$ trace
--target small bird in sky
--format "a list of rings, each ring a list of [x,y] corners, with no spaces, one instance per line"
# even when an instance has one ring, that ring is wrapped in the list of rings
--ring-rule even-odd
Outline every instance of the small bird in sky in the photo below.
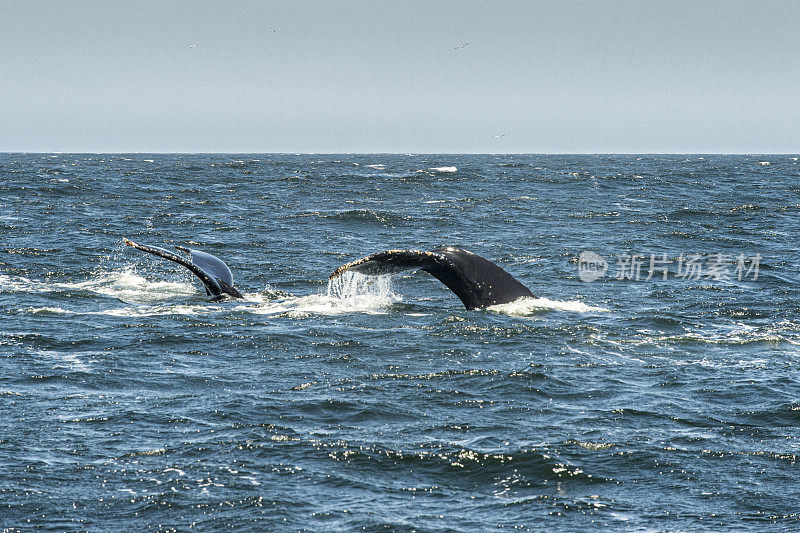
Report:
[[[494,135],[494,138],[498,139],[503,137],[506,135],[504,134],[500,134],[498,135]]]
[[[277,31],[274,29],[269,29],[269,32],[274,33]]]
[[[189,47],[190,49],[193,48],[197,47],[199,45],[195,44],[191,44]]]
[[[471,43],[467,42],[465,43],[460,45],[455,48],[456,50],[465,48],[467,46]]]

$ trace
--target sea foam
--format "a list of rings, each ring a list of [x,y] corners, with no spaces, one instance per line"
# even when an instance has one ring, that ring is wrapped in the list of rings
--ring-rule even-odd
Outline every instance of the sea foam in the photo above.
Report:
[[[315,315],[335,315],[349,313],[383,314],[389,306],[402,299],[392,292],[391,276],[368,276],[352,272],[347,272],[340,276],[329,281],[326,292],[304,296],[290,297],[264,302],[254,307],[245,305],[236,307],[237,310],[244,310],[258,314],[281,314],[292,317]]]
[[[584,313],[609,312],[609,310],[605,308],[597,306],[592,306],[576,300],[566,301],[553,300],[546,298],[521,298],[513,302],[491,306],[487,310],[514,316],[524,316],[538,313],[544,310],[551,310]]]

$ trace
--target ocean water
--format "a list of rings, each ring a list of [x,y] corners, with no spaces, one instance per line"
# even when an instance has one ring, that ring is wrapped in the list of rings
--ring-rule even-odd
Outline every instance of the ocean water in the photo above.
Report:
[[[430,531],[524,530],[797,530],[800,526],[800,297],[796,238],[800,233],[800,166],[797,155],[242,155],[0,154],[0,526],[5,530],[165,530],[178,529]],[[339,264],[390,248],[430,249],[444,245],[461,246],[498,263],[530,288],[537,298],[469,312],[446,287],[422,271],[374,278],[353,275],[329,287],[328,276]],[[158,247],[188,246],[214,254],[229,264],[245,300],[210,301],[199,282],[178,266],[122,245],[123,236]]]

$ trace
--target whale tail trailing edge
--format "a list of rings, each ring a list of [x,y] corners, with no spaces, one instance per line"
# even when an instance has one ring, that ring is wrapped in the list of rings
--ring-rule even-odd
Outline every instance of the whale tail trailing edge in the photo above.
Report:
[[[411,269],[419,269],[429,273],[443,283],[456,294],[468,310],[484,308],[489,306],[511,302],[523,297],[533,297],[531,291],[507,272],[493,262],[463,249],[448,247],[428,251],[406,250],[391,250],[378,252],[341,266],[330,275],[331,279],[350,271],[371,275],[389,274]]]
[[[201,280],[206,288],[207,293],[216,297],[220,297],[224,294],[238,298],[243,298],[242,294],[234,287],[232,273],[225,263],[213,255],[182,247],[176,247],[189,256],[184,257],[166,249],[137,243],[124,237],[124,244],[153,255],[169,260],[186,268]]]

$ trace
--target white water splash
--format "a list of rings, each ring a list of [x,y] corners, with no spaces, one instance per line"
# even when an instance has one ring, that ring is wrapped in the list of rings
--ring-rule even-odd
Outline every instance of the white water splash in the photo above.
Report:
[[[521,298],[513,302],[491,306],[487,308],[488,310],[512,316],[525,316],[535,314],[544,310],[553,310],[583,313],[600,312],[610,312],[605,308],[596,306],[592,306],[576,300],[568,301],[551,300],[547,298]]]
[[[11,276],[0,274],[0,293],[31,292],[43,292],[29,289],[35,286],[36,282],[21,276]]]
[[[249,306],[239,306],[235,309],[248,311],[258,314],[282,314],[292,317],[299,317],[313,315],[333,315],[349,313],[385,314],[387,307],[400,300],[400,297],[392,293],[391,276],[369,276],[352,272],[346,272],[341,276],[330,280],[325,294],[317,294],[299,297],[290,297],[275,301],[265,302],[255,307]]]
[[[85,282],[66,284],[56,284],[58,288],[73,290],[85,290],[99,294],[116,298],[127,302],[146,303],[165,300],[177,297],[185,297],[198,294],[198,289],[189,282],[173,281],[151,281],[139,275],[130,266],[123,269],[106,272],[100,272]]]
[[[188,315],[207,315],[216,312],[220,312],[217,307],[206,305],[180,305],[135,305],[110,309],[98,310],[75,311],[58,307],[32,307],[18,310],[23,314],[42,315],[56,314],[73,315],[98,315],[120,317],[138,317],[161,316]]]
[[[85,281],[72,283],[64,283],[32,280],[21,276],[0,275],[0,292],[50,293],[86,291],[130,302],[146,302],[161,301],[176,297],[184,297],[197,294],[197,288],[187,282],[165,281],[150,281],[139,275],[130,266],[120,270],[97,272],[89,279]]]
[[[446,166],[442,167],[432,167],[428,169],[437,172],[448,173],[452,173],[457,172],[457,167],[453,166]]]
[[[161,301],[177,297],[184,297],[197,294],[197,288],[190,283],[178,281],[151,281],[139,275],[130,266],[120,270],[115,270],[95,273],[89,280],[72,283],[62,283],[32,280],[21,276],[12,276],[0,275],[0,292],[50,293],[86,291],[111,297],[130,302],[146,302]]]
[[[90,313],[78,313],[81,314],[93,314],[120,317],[138,317],[161,316],[188,315],[207,315],[218,310],[215,306],[203,305],[139,305],[94,312]]]
[[[75,314],[71,311],[60,307],[43,307],[39,308],[32,307],[28,308],[19,310],[25,314],[42,314],[46,315],[53,314]]]
[[[139,275],[130,267],[119,270],[97,272],[85,281],[69,283],[33,280],[20,276],[0,275],[0,292],[12,292],[32,294],[64,294],[87,293],[112,298],[129,305],[109,309],[106,305],[98,306],[65,307],[58,305],[47,305],[39,307],[19,308],[18,312],[29,315],[102,315],[118,317],[138,317],[168,315],[203,315],[221,311],[217,306],[210,306],[205,303],[193,305],[184,302],[169,304],[168,300],[181,299],[198,295],[198,289],[189,282],[165,281],[151,281]]]
[[[205,315],[218,313],[230,307],[209,306],[207,302],[194,304],[180,303],[169,304],[168,300],[198,296],[198,289],[189,282],[163,281],[151,281],[139,275],[130,267],[119,270],[97,273],[90,280],[74,283],[54,283],[32,280],[19,276],[0,275],[0,292],[25,292],[34,293],[86,291],[114,298],[132,305],[118,308],[98,310],[72,310],[57,306],[31,307],[19,310],[26,314],[90,314],[123,317],[140,317],[166,315]],[[317,315],[335,315],[349,313],[386,314],[388,308],[403,298],[392,292],[391,275],[369,276],[353,272],[346,273],[329,281],[326,292],[299,297],[283,294],[266,288],[264,292],[245,294],[245,302],[232,309],[259,314],[298,317]],[[512,316],[525,316],[537,314],[544,310],[553,310],[583,313],[608,312],[606,308],[588,305],[579,301],[560,301],[543,298],[523,298],[513,302],[489,307],[487,310]]]

